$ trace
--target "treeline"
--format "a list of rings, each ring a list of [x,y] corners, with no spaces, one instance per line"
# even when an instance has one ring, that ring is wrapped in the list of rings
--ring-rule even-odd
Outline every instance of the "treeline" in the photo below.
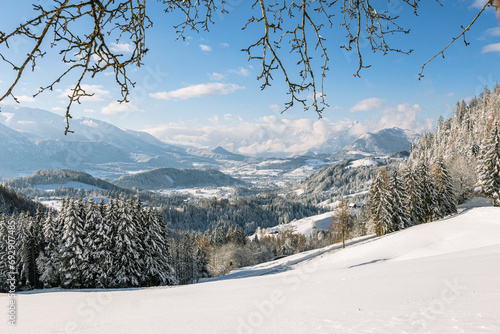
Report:
[[[412,147],[409,161],[414,164],[423,161],[431,165],[436,157],[440,157],[449,168],[457,198],[461,202],[477,190],[487,196],[494,198],[500,188],[500,150],[498,136],[498,124],[500,120],[500,85],[490,91],[487,87],[481,96],[473,98],[469,103],[463,101],[457,104],[453,117],[446,120],[440,117],[436,131],[422,136],[416,145]]]
[[[456,199],[453,187],[453,183],[448,169],[440,158],[429,168],[425,161],[415,165],[405,165],[401,169],[393,168],[390,174],[383,168],[376,175],[370,187],[369,213],[374,227],[375,233],[379,236],[415,225],[442,218],[457,212],[456,205]]]
[[[170,251],[170,239],[161,215],[149,207],[145,208],[140,200],[111,200],[106,204],[67,198],[63,202],[62,208],[57,214],[37,212],[34,217],[24,213],[17,216],[0,216],[0,258],[10,260],[0,263],[0,283],[6,285],[8,272],[15,272],[17,281],[18,289],[26,289],[46,287],[81,288],[109,288],[161,285],[177,283]]]
[[[479,98],[475,98],[468,104],[463,101],[457,104],[454,116],[447,120],[440,118],[435,132],[422,135],[417,144],[412,145],[410,156],[399,169],[393,169],[390,175],[383,169],[375,176],[370,189],[370,217],[378,236],[414,225],[424,223],[447,216],[456,212],[456,204],[462,202],[471,195],[478,194],[492,198],[493,205],[500,205],[500,85],[492,91],[487,89]]]
[[[228,226],[221,224],[202,233],[176,230],[170,234],[161,215],[138,200],[111,200],[107,203],[65,198],[58,213],[38,211],[34,216],[24,213],[17,215],[0,215],[0,258],[8,260],[0,262],[0,290],[6,290],[12,272],[15,276],[17,290],[54,287],[71,288],[121,288],[193,283],[203,278],[223,275],[236,268],[265,262],[276,258],[326,246],[338,241],[338,237],[331,230],[316,231],[307,237],[287,231],[272,235],[268,235],[258,232],[249,240],[241,226],[235,224]]]

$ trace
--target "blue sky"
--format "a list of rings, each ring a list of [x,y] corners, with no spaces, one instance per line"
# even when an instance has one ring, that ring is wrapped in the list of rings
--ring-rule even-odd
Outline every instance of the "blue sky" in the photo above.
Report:
[[[439,57],[429,64],[422,80],[418,81],[418,74],[423,63],[439,51],[473,19],[485,0],[443,0],[444,8],[432,1],[422,1],[418,17],[414,16],[410,7],[395,0],[392,10],[400,16],[402,25],[411,29],[410,35],[399,35],[392,38],[392,45],[402,49],[415,49],[411,55],[395,54],[373,54],[365,47],[365,62],[373,66],[361,71],[361,78],[353,78],[357,68],[357,56],[340,49],[345,34],[338,25],[325,34],[331,61],[325,84],[326,101],[331,106],[324,111],[321,121],[313,111],[306,112],[300,107],[280,113],[287,99],[286,88],[280,75],[276,75],[272,86],[261,92],[256,76],[260,73],[259,61],[248,61],[248,56],[240,50],[256,40],[256,27],[245,31],[240,31],[249,16],[248,0],[229,0],[227,8],[230,14],[214,15],[215,24],[209,33],[188,32],[186,41],[178,40],[172,25],[180,19],[162,12],[161,5],[154,1],[148,2],[148,12],[155,25],[147,33],[147,45],[150,50],[144,60],[144,66],[132,69],[129,74],[138,85],[132,92],[130,105],[120,105],[115,101],[121,97],[112,77],[104,75],[86,81],[87,88],[96,95],[73,108],[73,117],[88,117],[104,120],[121,127],[137,130],[146,130],[169,143],[207,147],[223,144],[227,148],[249,154],[283,150],[278,137],[301,132],[309,133],[311,143],[326,141],[336,131],[347,130],[354,134],[396,126],[419,132],[431,130],[439,116],[450,117],[457,101],[482,93],[485,85],[495,86],[500,77],[500,28],[493,10],[487,11],[467,35],[468,47],[460,40],[445,53],[446,59]],[[35,99],[30,98],[39,86],[49,83],[58,69],[65,69],[56,53],[49,53],[33,73],[28,74],[14,92],[20,98],[22,106],[43,108],[62,115],[67,102],[65,95],[72,82],[65,80],[55,91],[45,93]],[[4,1],[0,19],[0,31],[10,30],[22,17],[29,18],[34,14],[29,9],[16,7],[15,2]],[[0,64],[0,91],[4,93],[12,73],[5,64]],[[248,140],[251,136],[269,141],[260,148],[249,149]],[[23,40],[9,51],[22,50]],[[124,43],[115,47],[127,52],[128,46]],[[300,153],[313,144],[302,146],[295,153]],[[260,137],[254,134],[259,131],[263,133]],[[285,145],[292,153],[294,148]],[[238,144],[246,140],[246,146]]]

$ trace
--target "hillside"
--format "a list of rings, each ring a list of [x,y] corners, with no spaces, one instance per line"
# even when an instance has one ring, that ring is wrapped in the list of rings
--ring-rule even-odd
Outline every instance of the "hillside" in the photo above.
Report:
[[[34,172],[33,175],[19,178],[5,179],[3,184],[17,189],[30,188],[39,188],[44,190],[64,187],[73,188],[80,188],[102,190],[122,190],[122,189],[106,181],[94,177],[88,173],[66,169],[62,169],[58,170],[39,170]]]
[[[268,270],[266,275],[235,279],[228,279],[172,288],[135,289],[118,291],[59,291],[22,293],[18,295],[19,319],[15,333],[37,333],[59,331],[70,328],[81,333],[164,333],[167,325],[169,332],[178,333],[450,333],[498,333],[500,326],[498,299],[500,289],[497,279],[500,274],[500,242],[497,237],[500,233],[500,208],[474,208],[453,218],[418,226],[382,237],[364,241],[340,251],[329,252],[306,261],[294,260],[297,265],[287,265],[287,258],[275,262],[275,270]],[[0,332],[9,331],[4,320],[0,325]],[[1,295],[0,302],[5,306],[7,295]],[[240,269],[250,271],[253,267]]]
[[[120,187],[131,188],[135,187],[141,189],[154,190],[174,188],[178,187],[185,188],[213,186],[227,186],[244,185],[243,181],[236,179],[216,170],[210,169],[205,170],[193,169],[177,169],[168,167],[122,176],[112,182]]]
[[[27,198],[22,195],[17,193],[13,190],[0,184],[0,214],[4,214],[9,215],[14,214],[18,214],[22,212],[29,212],[34,215],[39,204]]]

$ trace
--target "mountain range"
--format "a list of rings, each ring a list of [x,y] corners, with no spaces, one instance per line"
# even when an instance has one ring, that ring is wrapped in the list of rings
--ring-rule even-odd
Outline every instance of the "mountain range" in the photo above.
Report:
[[[36,170],[45,169],[68,169],[84,171],[98,177],[106,177],[115,179],[127,173],[167,167],[177,168],[222,169],[228,166],[237,166],[245,164],[258,164],[273,158],[267,157],[250,157],[230,152],[222,147],[203,149],[170,145],[145,132],[123,129],[106,122],[89,118],[76,118],[71,121],[72,133],[64,135],[65,118],[46,110],[4,105],[0,113],[0,178],[30,175]],[[387,154],[402,150],[409,150],[410,144],[417,136],[410,131],[395,128],[382,130],[376,133],[368,133],[354,139],[347,133],[337,133],[330,142],[321,144],[323,151],[326,144],[331,145],[331,153],[321,155],[322,160],[338,161],[351,157]],[[309,153],[306,158],[318,158],[314,153]]]

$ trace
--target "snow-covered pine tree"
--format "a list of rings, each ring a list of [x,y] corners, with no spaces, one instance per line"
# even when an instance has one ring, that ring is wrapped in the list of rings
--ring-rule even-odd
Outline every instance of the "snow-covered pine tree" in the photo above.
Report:
[[[457,212],[455,196],[453,186],[453,182],[448,169],[444,163],[443,159],[438,158],[436,162],[432,165],[431,170],[431,174],[436,190],[436,200],[438,211],[436,218],[441,218],[453,214]]]
[[[47,288],[58,286],[60,283],[59,268],[60,270],[60,254],[61,234],[59,234],[56,226],[58,218],[50,212],[48,212],[43,224],[42,230],[44,238],[45,244],[44,248],[37,260],[37,267],[40,274],[40,280],[46,289]]]
[[[437,194],[436,189],[429,170],[427,163],[421,161],[416,168],[416,172],[419,181],[418,186],[420,189],[421,203],[423,222],[429,222],[433,220],[439,213],[439,209],[437,205],[436,198]]]
[[[22,212],[18,217],[12,217],[16,222],[16,238],[15,243],[17,268],[19,276],[18,285],[20,287],[32,288],[29,275],[30,271],[30,265],[32,264],[31,257],[30,259],[31,253],[29,248],[30,234],[30,229],[29,229],[31,217],[27,213]]]
[[[480,186],[484,194],[491,197],[495,206],[500,206],[500,133],[499,122],[495,121],[488,135],[481,146],[480,155],[477,168],[478,180],[478,186]]]
[[[83,259],[82,267],[83,275],[83,280],[82,285],[87,288],[96,287],[96,279],[100,270],[99,269],[99,264],[94,261],[94,254],[98,245],[96,245],[97,237],[97,226],[102,218],[100,214],[99,208],[92,198],[90,198],[83,204],[84,224],[84,246],[82,257]]]
[[[118,202],[117,223],[117,233],[115,237],[114,255],[116,272],[113,280],[113,286],[120,287],[126,287],[139,286],[144,279],[143,272],[144,265],[142,256],[144,252],[142,241],[142,237],[139,233],[138,222],[133,220],[132,212],[133,208],[130,201],[123,200]]]
[[[391,203],[391,196],[388,187],[388,175],[386,169],[381,169],[376,175],[370,187],[370,201],[369,205],[370,217],[374,223],[376,236],[380,236],[390,232],[392,229],[392,213],[393,209]]]
[[[90,236],[86,237],[86,243],[91,245],[90,261],[92,262],[92,276],[95,286],[99,288],[104,288],[109,286],[108,276],[112,263],[113,244],[112,235],[112,226],[106,216],[106,211],[103,199],[98,204],[94,203],[87,213],[87,220],[93,222],[94,230],[92,234],[93,240],[92,242],[87,240]]]
[[[70,199],[65,214],[64,226],[61,247],[61,265],[60,269],[61,281],[61,286],[65,288],[79,288],[83,286],[83,280],[84,274],[83,270],[84,266],[84,257],[83,259],[85,233],[84,222],[81,218],[81,202]]]
[[[28,220],[29,226],[28,225],[29,231],[28,248],[30,265],[29,263],[29,280],[34,288],[41,288],[40,276],[37,267],[36,261],[42,251],[44,247],[44,242],[43,231],[42,231],[44,216],[42,208],[38,206],[34,218]]]
[[[389,180],[389,190],[391,194],[392,212],[392,228],[395,230],[400,230],[411,226],[411,220],[406,210],[407,204],[405,200],[405,189],[397,168],[394,168],[391,173]]]
[[[176,280],[172,263],[169,238],[166,227],[161,218],[154,210],[149,207],[145,210],[142,209],[142,203],[138,200],[135,205],[136,209],[141,212],[141,217],[144,230],[144,256],[143,254],[146,280],[145,284],[149,286],[158,285],[176,284]]]
[[[101,247],[100,257],[106,261],[102,265],[102,275],[99,279],[99,282],[105,287],[115,287],[115,280],[119,267],[115,246],[117,242],[118,230],[118,223],[119,219],[118,214],[118,204],[115,199],[111,199],[104,207],[105,215],[101,229],[102,232],[106,232],[107,237],[102,236],[102,239],[105,240]],[[99,233],[100,237],[103,234]]]
[[[405,201],[407,205],[407,212],[410,218],[413,225],[420,224],[424,222],[424,218],[422,206],[422,198],[419,175],[415,171],[412,165],[407,165],[403,170],[403,176],[405,187]]]

